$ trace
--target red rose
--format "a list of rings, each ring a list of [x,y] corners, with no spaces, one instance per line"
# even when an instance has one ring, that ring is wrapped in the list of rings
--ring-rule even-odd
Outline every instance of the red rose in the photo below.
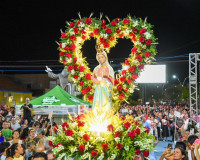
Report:
[[[146,31],[146,29],[140,29],[140,34],[144,34]]]
[[[124,122],[124,127],[127,129],[132,125],[128,122],[126,122],[125,124]]]
[[[119,143],[117,144],[116,145],[117,149],[119,149],[119,150],[124,146],[120,143]]]
[[[139,70],[140,69],[144,69],[144,65],[143,64],[139,64],[141,65],[138,65]]]
[[[58,131],[58,126],[56,125],[53,130],[56,134]]]
[[[89,141],[90,137],[88,134],[84,134],[82,138],[87,142]]]
[[[64,57],[63,62],[63,64],[66,64],[66,59]]]
[[[115,20],[118,24],[119,22],[119,18],[115,18]]]
[[[125,62],[126,65],[130,65],[130,60],[127,59]]]
[[[73,26],[74,28],[75,23],[73,22],[71,22],[69,26],[72,28]]]
[[[71,65],[68,66],[68,71],[71,71],[73,68],[73,66]]]
[[[114,129],[113,125],[111,124],[107,126],[107,130],[112,132]]]
[[[136,56],[136,59],[140,62],[141,62],[143,58],[142,57],[140,54]]]
[[[82,38],[83,40],[86,39],[86,36],[83,35]]]
[[[108,148],[108,144],[104,143],[102,145],[103,150],[105,150],[105,152]]]
[[[85,88],[82,89],[82,94],[85,95],[87,93],[87,89]]]
[[[92,18],[87,18],[86,20],[86,24],[90,25],[92,22]]]
[[[78,32],[78,28],[74,28],[74,33],[77,34]]]
[[[135,72],[136,66],[132,66],[128,69],[129,71],[130,72]]]
[[[120,91],[123,89],[121,84],[120,85],[119,84],[117,88],[119,92]]]
[[[137,48],[133,47],[131,50],[132,54],[138,53],[137,52]]]
[[[78,69],[78,65],[74,65],[74,70],[77,70]]]
[[[86,88],[87,92],[90,92],[91,88],[92,87],[87,86],[89,87]]]
[[[132,83],[132,81],[133,80],[129,79],[128,78],[127,83],[131,84],[129,83]]]
[[[71,129],[67,129],[66,132],[67,137],[68,136],[72,136],[73,135],[73,131]]]
[[[127,79],[123,76],[121,78],[120,76],[120,81],[123,82]]]
[[[110,46],[108,42],[104,42],[103,46],[105,47],[103,48],[109,48],[109,46]]]
[[[119,83],[119,82],[116,78],[114,81],[114,85],[120,84]]]
[[[118,99],[124,99],[124,97],[125,99],[124,94],[120,94],[118,97],[120,98]]]
[[[91,78],[91,74],[89,73],[88,72],[85,76],[87,80],[90,80]]]
[[[117,29],[116,32],[117,33],[119,34],[121,31],[120,29]]]
[[[112,21],[111,24],[112,26],[116,26],[117,22],[116,21]]]
[[[65,50],[67,51],[71,48],[69,46],[65,46],[64,49]]]
[[[151,53],[149,52],[145,52],[145,57],[150,57],[151,55]]]
[[[133,30],[134,33],[137,33],[138,30],[135,28]]]
[[[99,29],[94,29],[94,34],[97,35],[98,35],[99,31]]]
[[[123,76],[126,75],[126,70],[122,70],[122,74]],[[121,78],[120,80],[122,81]]]
[[[107,40],[101,37],[100,38],[100,43],[105,43],[106,41]]]
[[[124,34],[123,33],[119,35],[119,38],[123,38]]]
[[[146,127],[143,127],[147,130],[144,131],[147,133],[151,132],[149,131],[151,130]]]
[[[85,146],[84,145],[80,145],[79,148],[79,149],[80,152],[84,152],[85,148]]]
[[[129,23],[130,21],[129,20],[125,18],[123,21],[124,26],[125,25]]]
[[[114,136],[116,137],[120,137],[121,136],[121,132],[117,131],[117,133],[116,131]]]
[[[107,22],[103,19],[104,20],[101,20],[102,25],[105,25],[106,23]]]
[[[85,68],[84,66],[80,66],[79,69],[80,72],[82,72],[86,69]]]
[[[108,28],[104,31],[108,34],[109,34],[113,31],[109,28]]]
[[[101,28],[106,29],[106,25],[101,25]]]
[[[81,20],[80,19],[77,23],[78,26],[80,23],[85,23]]]
[[[75,64],[77,61],[77,57],[74,57],[73,60]]]
[[[135,132],[138,136],[140,133],[140,129],[138,127],[135,131]]]
[[[77,121],[80,121],[84,119],[85,118],[84,114],[81,114],[77,116]]]
[[[66,33],[62,32],[64,33],[61,33],[61,37],[64,38],[66,38]]]
[[[127,88],[123,90],[126,92],[128,92],[128,88]]]
[[[59,54],[60,56],[64,56],[65,53],[64,52],[60,52]]]
[[[88,100],[91,101],[93,100],[93,96],[88,96]]]
[[[67,122],[64,122],[62,125],[63,130],[66,131],[69,126]]]
[[[70,47],[70,48],[73,52],[76,48],[76,45],[75,44],[71,44]]]
[[[112,41],[116,38],[114,37],[109,35],[109,40]]]
[[[147,40],[146,43],[147,46],[150,46],[152,42],[151,40]]]
[[[73,57],[72,56],[71,53],[66,53],[66,57],[69,58]]]
[[[78,83],[80,84],[78,85],[83,86],[84,81],[82,81]]]
[[[132,36],[132,41],[136,41],[137,40],[135,35]]]
[[[132,140],[133,140],[135,136],[135,132],[133,131],[132,131],[128,133],[128,135],[131,139]]]
[[[139,41],[143,43],[145,40],[145,38],[144,37],[140,37],[139,40]]]
[[[78,76],[76,75],[73,76],[74,79],[78,79]]]
[[[72,41],[76,40],[76,36],[75,35],[71,35],[70,38]]]
[[[96,157],[97,155],[97,151],[92,150],[91,155],[92,157]]]
[[[63,144],[61,143],[59,143],[55,146],[58,147],[59,145],[63,146]]]
[[[54,146],[52,142],[53,141],[49,141],[49,146]]]
[[[94,37],[94,33],[90,33],[90,36],[93,37]]]
[[[85,122],[79,121],[78,122],[78,127],[84,127]]]
[[[138,77],[138,75],[137,74],[133,74],[131,75],[132,79],[136,80]]]
[[[144,157],[148,157],[149,155],[149,151],[143,151],[143,153]]]
[[[139,155],[141,152],[138,148],[135,152],[136,155]]]

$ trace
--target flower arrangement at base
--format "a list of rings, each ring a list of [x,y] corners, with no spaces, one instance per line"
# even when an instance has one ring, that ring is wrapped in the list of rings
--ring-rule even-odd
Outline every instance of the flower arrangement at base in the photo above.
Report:
[[[155,139],[153,135],[149,134],[149,130],[147,128],[143,127],[142,123],[138,123],[133,117],[129,116],[123,117],[119,117],[113,113],[114,111],[106,108],[100,109],[97,108],[91,111],[87,111],[87,113],[83,115],[79,115],[74,117],[69,116],[69,120],[61,125],[54,128],[55,134],[47,138],[52,142],[54,146],[53,152],[59,159],[68,158],[66,159],[72,158],[75,160],[81,159],[100,160],[129,160],[133,159],[133,157],[141,154],[148,159],[149,153],[154,150],[154,145]]]
[[[83,19],[79,14],[79,19],[72,20],[67,23],[66,29],[63,33],[62,31],[58,49],[60,57],[60,62],[66,66],[65,69],[69,71],[69,80],[74,82],[76,84],[77,88],[84,96],[86,101],[90,101],[92,104],[94,91],[93,84],[91,77],[92,72],[91,72],[87,62],[83,55],[81,51],[82,46],[86,40],[88,40],[92,37],[96,39],[96,44],[103,46],[107,53],[109,50],[116,45],[118,39],[123,38],[130,39],[133,44],[133,48],[131,49],[129,57],[125,61],[122,70],[119,75],[115,81],[112,95],[114,107],[117,111],[118,105],[119,107],[122,102],[126,101],[133,92],[135,87],[136,87],[135,82],[143,68],[145,64],[149,64],[153,61],[156,54],[156,44],[157,38],[154,36],[151,24],[147,23],[146,18],[144,21],[140,18],[134,18],[130,16],[124,19],[116,18],[110,21],[106,16],[107,20],[102,18],[102,14],[99,18],[92,18],[92,14],[89,18],[84,17]]]

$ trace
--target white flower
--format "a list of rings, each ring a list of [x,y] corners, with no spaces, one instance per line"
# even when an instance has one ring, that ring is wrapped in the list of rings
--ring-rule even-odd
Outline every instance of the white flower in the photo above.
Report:
[[[73,146],[73,148],[72,146],[70,150],[72,154],[76,151],[77,151],[77,147]]]
[[[98,137],[94,140],[98,142],[98,141],[101,142],[99,141],[104,141],[104,138],[102,137]]]
[[[110,159],[110,160],[114,160],[116,157],[115,153],[114,155],[113,153]]]
[[[135,22],[134,20],[133,27],[137,27],[135,26],[139,25],[137,19]]]
[[[103,160],[104,156],[104,153],[103,153],[96,159],[99,160]]]
[[[106,33],[102,35],[104,36],[103,37],[106,39],[108,36],[108,34]]]
[[[129,88],[129,92],[132,93],[134,92],[133,88]]]
[[[82,28],[86,25],[82,22],[80,22],[78,25],[78,27]]]
[[[120,138],[119,137],[115,137],[117,138],[114,138],[117,143],[121,142],[120,141]]]
[[[73,68],[71,71],[72,76],[73,75],[75,74],[75,70]]]
[[[63,158],[66,154],[67,153],[62,153],[61,155],[60,153],[57,159],[58,160],[62,160]]]
[[[129,146],[126,146],[124,147],[126,151],[129,151]]]
[[[146,38],[146,39],[150,39],[151,38],[151,34],[149,32],[145,32],[144,34]]]
[[[75,140],[74,139],[74,138],[70,136],[66,136],[66,140],[69,141]]]
[[[68,43],[62,43],[61,46],[63,48],[65,48],[67,44]]]
[[[97,23],[95,23],[95,27],[98,28],[99,26],[99,24]]]
[[[85,154],[81,156],[81,159],[86,159],[91,155],[89,153],[85,153]]]
[[[77,122],[74,122],[69,125],[71,126],[69,127],[74,128],[79,124]]]
[[[72,58],[66,58],[66,62],[68,63],[72,63],[73,59],[72,61]]]
[[[122,86],[124,90],[125,88],[126,90],[127,86],[125,84]]]
[[[75,35],[74,30],[72,27],[70,30],[69,28],[69,34],[71,35]]]
[[[84,77],[84,73],[82,72],[80,72],[79,75],[79,77]]]
[[[118,126],[120,127],[116,128],[116,131],[123,131],[123,127],[122,126]]]

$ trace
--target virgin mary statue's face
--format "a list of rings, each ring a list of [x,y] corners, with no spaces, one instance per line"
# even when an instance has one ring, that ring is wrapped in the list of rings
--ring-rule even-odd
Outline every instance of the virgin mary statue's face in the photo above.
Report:
[[[98,58],[98,61],[102,64],[104,64],[106,60],[106,58],[103,54],[99,54],[97,58]]]

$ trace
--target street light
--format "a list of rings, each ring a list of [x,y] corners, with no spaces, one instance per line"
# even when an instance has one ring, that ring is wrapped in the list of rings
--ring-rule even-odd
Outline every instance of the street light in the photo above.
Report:
[[[176,75],[171,76],[173,77],[173,78],[178,80],[181,86],[181,83],[179,79]]]

